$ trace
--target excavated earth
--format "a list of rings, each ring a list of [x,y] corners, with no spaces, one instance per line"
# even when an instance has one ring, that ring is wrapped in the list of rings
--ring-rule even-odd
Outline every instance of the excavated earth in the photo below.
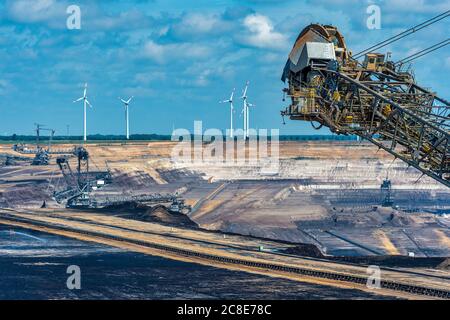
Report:
[[[330,142],[280,142],[278,167],[269,166],[263,161],[250,161],[231,164],[205,156],[203,161],[183,162],[173,160],[172,152],[176,144],[172,142],[133,143],[125,144],[90,144],[86,146],[91,156],[91,168],[110,169],[115,183],[95,192],[98,197],[122,194],[129,195],[158,192],[177,192],[194,208],[188,217],[175,217],[162,213],[152,213],[126,208],[111,208],[116,214],[134,218],[208,229],[304,244],[299,250],[302,254],[344,257],[356,262],[363,257],[384,257],[413,256],[417,258],[435,257],[436,265],[446,260],[439,257],[450,257],[450,190],[403,163],[368,143],[334,141]],[[51,196],[54,190],[63,190],[65,182],[53,158],[50,166],[31,166],[25,160],[16,165],[0,167],[0,208],[35,208],[45,204],[51,207],[63,207],[52,200]],[[380,186],[387,175],[392,182],[394,207],[382,207]],[[25,156],[13,152],[10,145],[0,145],[0,154],[21,157]],[[412,258],[403,257],[401,261],[397,259],[391,264],[408,263]],[[247,156],[253,152],[252,147],[247,147]],[[204,145],[205,154],[210,148]]]

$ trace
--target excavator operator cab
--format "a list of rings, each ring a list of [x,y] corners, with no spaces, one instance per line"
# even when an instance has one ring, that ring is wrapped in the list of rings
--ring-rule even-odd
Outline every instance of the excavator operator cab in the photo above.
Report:
[[[363,65],[367,70],[376,71],[380,65],[384,64],[385,60],[385,56],[384,54],[374,53],[368,53],[367,55],[366,53],[365,59]]]

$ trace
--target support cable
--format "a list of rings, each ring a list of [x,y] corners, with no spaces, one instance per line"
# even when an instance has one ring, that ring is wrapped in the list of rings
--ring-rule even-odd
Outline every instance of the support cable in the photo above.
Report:
[[[379,43],[372,46],[353,55],[353,59],[357,59],[362,56],[371,51],[377,50],[392,43],[420,30],[437,22],[448,17],[450,14],[450,10],[448,10],[443,13],[417,25],[402,32],[398,34]]]
[[[432,46],[415,53],[395,63],[396,67],[397,66],[403,65],[423,56],[439,49],[450,44],[450,38],[447,39],[436,44]]]

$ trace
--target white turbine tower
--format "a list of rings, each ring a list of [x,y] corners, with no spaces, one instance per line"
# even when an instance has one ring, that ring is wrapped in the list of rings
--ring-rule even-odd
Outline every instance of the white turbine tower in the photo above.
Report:
[[[233,132],[233,112],[234,110],[233,101],[235,90],[234,88],[229,99],[227,100],[220,101],[219,103],[229,103],[230,105],[230,136],[232,139],[234,135]]]
[[[249,114],[251,106],[252,107],[257,107],[255,106],[257,105],[246,102],[247,108],[247,117],[246,115],[247,123],[247,138],[249,137],[250,123],[250,114]]]
[[[133,98],[133,96],[126,100],[126,101],[119,97],[120,100],[124,103],[125,107],[125,111],[126,129],[126,139],[129,140],[129,105],[131,101]]]
[[[249,85],[249,81],[247,81],[242,95],[241,98],[243,101],[243,108],[242,112],[244,116],[243,122],[244,140],[247,136],[248,138],[248,123],[247,119],[248,115],[247,94],[248,87]]]
[[[84,110],[84,115],[83,120],[84,118],[83,125],[83,137],[84,141],[87,141],[87,134],[86,115],[86,106],[89,105],[92,109],[92,106],[87,99],[87,83],[85,83],[84,91],[83,96],[78,99],[74,101],[74,103],[83,100]]]

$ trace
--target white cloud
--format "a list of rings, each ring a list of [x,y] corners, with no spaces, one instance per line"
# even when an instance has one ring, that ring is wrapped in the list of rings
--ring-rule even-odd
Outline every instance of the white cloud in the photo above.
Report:
[[[226,21],[218,14],[207,14],[195,12],[184,14],[180,17],[179,21],[171,25],[167,33],[174,36],[177,38],[199,38],[210,35],[217,35],[230,31],[235,27],[235,23],[232,21]]]
[[[152,88],[141,86],[138,86],[134,87],[127,87],[123,89],[123,92],[125,96],[136,96],[141,98],[142,97],[152,97],[156,95],[157,95],[158,91]]]
[[[446,68],[450,69],[450,56],[446,58],[445,61]]]
[[[147,42],[144,48],[144,56],[148,57],[156,61],[161,63],[164,61],[165,55],[166,50],[165,50],[164,46],[158,44],[152,41],[148,41],[150,42]]]
[[[391,0],[387,1],[385,0],[385,5],[389,7],[390,10],[399,11],[403,12],[404,11],[410,12],[425,13],[435,13],[442,12],[448,10],[449,6],[448,0],[441,1],[441,0],[437,1],[423,0]]]
[[[200,59],[208,57],[212,52],[212,48],[207,46],[197,44],[189,43],[183,43],[159,44],[152,41],[148,41],[145,45],[143,55],[161,64],[175,59]]]
[[[15,22],[26,23],[43,23],[53,28],[66,28],[66,21],[69,15],[66,11],[69,5],[74,4],[67,0],[7,0],[6,5],[6,12],[8,17]],[[121,11],[115,14],[111,14],[102,8],[99,2],[90,1],[79,5],[81,7],[82,29],[86,28],[96,30],[124,30],[149,28],[154,21],[152,17],[146,15],[138,9],[132,8],[127,11]]]
[[[0,95],[5,95],[10,94],[12,89],[13,89],[12,85],[6,80],[2,79],[0,79]]]
[[[134,82],[144,84],[149,84],[155,81],[162,81],[166,79],[167,77],[165,72],[161,71],[156,71],[152,70],[151,72],[145,72],[137,73],[134,77]]]
[[[185,27],[194,32],[198,32],[205,33],[210,32],[219,22],[219,21],[216,16],[210,15],[205,15],[197,13],[193,13],[188,15],[183,18],[182,22],[182,26]]]
[[[269,18],[263,15],[257,14],[253,14],[248,16],[244,19],[243,23],[247,30],[247,35],[244,35],[242,39],[245,44],[256,47],[260,48],[279,49],[285,49],[288,45],[288,40],[286,35],[280,33],[275,31],[272,23]]]
[[[9,17],[18,22],[31,23],[47,21],[53,20],[56,18],[60,18],[61,22],[60,25],[65,25],[66,17],[66,12],[67,4],[65,1],[47,0],[15,0],[13,1],[8,1],[6,6],[7,12]]]
[[[97,30],[120,30],[125,29],[140,30],[149,28],[153,22],[153,18],[146,15],[140,11],[136,9],[132,9],[128,11],[123,11],[116,15],[112,15],[106,14],[99,9],[100,8],[93,6],[88,12],[85,16],[88,20],[86,24],[88,28],[91,28]]]

